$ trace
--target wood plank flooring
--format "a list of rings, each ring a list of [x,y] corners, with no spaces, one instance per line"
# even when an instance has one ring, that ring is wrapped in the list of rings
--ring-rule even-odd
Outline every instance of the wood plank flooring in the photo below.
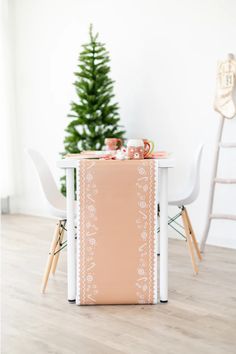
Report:
[[[55,278],[50,278],[46,295],[40,295],[40,284],[55,221],[50,219],[18,215],[10,215],[2,218],[2,317],[2,354],[9,354],[130,354],[166,354],[170,353],[179,354],[202,354],[209,353],[236,354],[236,250],[207,246],[203,262],[199,266],[200,271],[198,276],[194,276],[185,242],[171,239],[169,243],[169,303],[152,306],[111,306],[79,307],[68,303],[66,299],[66,251],[62,251]]]

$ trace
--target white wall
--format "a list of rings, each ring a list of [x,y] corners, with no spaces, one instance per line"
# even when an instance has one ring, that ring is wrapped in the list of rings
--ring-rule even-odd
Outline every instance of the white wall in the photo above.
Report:
[[[12,36],[12,25],[13,21],[11,4],[9,4],[7,0],[0,0],[0,103],[0,140],[1,162],[1,168],[5,173],[0,173],[0,180],[1,198],[5,198],[11,195],[15,192],[14,187],[13,168],[14,162],[14,151],[16,146],[10,136],[14,135],[14,127],[16,122],[15,115],[15,105],[11,102],[15,102],[14,77],[13,52],[14,43]]]
[[[47,214],[43,197],[31,163],[24,152],[24,148],[30,146],[40,150],[44,154],[51,166],[58,182],[60,173],[56,167],[59,152],[63,150],[64,128],[68,122],[69,104],[71,100],[76,98],[72,83],[81,45],[88,40],[88,28],[91,21],[109,50],[112,61],[112,78],[116,80],[115,90],[123,123],[127,130],[127,137],[147,137],[156,141],[159,148],[163,148],[173,152],[177,162],[176,168],[171,172],[170,183],[174,189],[186,175],[193,152],[200,142],[205,142],[201,182],[201,194],[196,203],[190,207],[190,214],[199,239],[201,236],[205,219],[210,173],[212,165],[212,148],[216,134],[219,118],[212,108],[215,86],[216,62],[230,52],[235,52],[236,22],[235,24],[236,4],[235,0],[167,0],[163,1],[157,0],[136,1],[128,0],[113,1],[107,0],[12,0],[14,5],[14,20],[16,83],[16,102],[18,141],[17,161],[15,168],[17,183],[17,194],[12,200],[13,211],[24,213]],[[236,247],[236,226],[234,222],[215,221],[210,234],[209,243]],[[219,191],[216,209],[236,213],[236,194],[235,187],[224,186]],[[236,176],[236,152],[230,151],[230,159],[223,156],[221,176]],[[236,119],[226,123],[225,140],[236,140]]]

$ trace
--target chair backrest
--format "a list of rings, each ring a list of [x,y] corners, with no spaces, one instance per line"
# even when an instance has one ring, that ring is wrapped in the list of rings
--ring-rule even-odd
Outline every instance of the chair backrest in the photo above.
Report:
[[[59,191],[57,187],[52,174],[47,163],[41,154],[37,151],[33,149],[28,149],[27,151],[31,158],[38,173],[42,188],[46,198],[50,206],[50,207],[63,210],[64,208],[65,210],[65,198]]]
[[[197,149],[195,155],[193,159],[189,177],[187,185],[185,191],[186,199],[185,204],[189,204],[193,202],[197,197],[199,193],[200,189],[200,168],[202,155],[203,145],[202,143]]]

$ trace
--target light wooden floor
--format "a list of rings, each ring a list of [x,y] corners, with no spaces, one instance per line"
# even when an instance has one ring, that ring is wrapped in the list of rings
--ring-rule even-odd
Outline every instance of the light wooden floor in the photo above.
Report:
[[[227,249],[207,246],[205,258],[200,267],[200,274],[194,278],[184,241],[170,240],[169,267],[169,303],[152,306],[113,306],[79,307],[68,303],[66,299],[66,277],[65,270],[66,252],[63,252],[59,264],[59,268],[55,278],[50,280],[47,295],[40,295],[39,289],[50,240],[54,226],[54,221],[42,218],[16,215],[3,217],[3,233],[2,270],[3,278],[2,315],[3,319],[2,334],[2,354],[73,354],[110,354],[127,353],[132,354],[147,353],[202,354],[206,353],[223,354],[236,353],[236,251]]]

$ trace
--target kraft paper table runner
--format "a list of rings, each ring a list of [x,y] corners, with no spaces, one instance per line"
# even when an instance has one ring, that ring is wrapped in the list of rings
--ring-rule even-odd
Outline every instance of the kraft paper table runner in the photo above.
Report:
[[[76,304],[81,305],[110,304],[153,304],[157,302],[157,275],[156,268],[157,264],[156,247],[157,213],[157,160],[127,160],[123,161],[105,160],[82,160],[78,162],[77,175],[77,190],[78,196],[77,207],[77,291]]]

